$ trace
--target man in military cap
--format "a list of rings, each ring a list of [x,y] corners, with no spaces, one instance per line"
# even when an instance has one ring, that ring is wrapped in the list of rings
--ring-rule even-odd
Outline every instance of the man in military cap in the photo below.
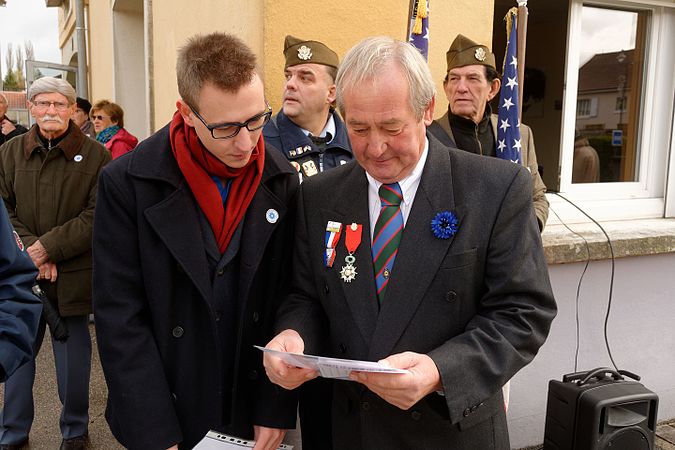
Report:
[[[320,41],[304,40],[288,35],[285,39],[284,51],[285,59],[285,79],[281,111],[264,127],[263,134],[266,142],[280,149],[300,174],[301,178],[309,177],[326,170],[346,163],[352,159],[352,152],[344,124],[332,107],[335,97],[335,78],[339,63],[337,54]]]
[[[447,72],[443,85],[449,104],[448,111],[439,119],[433,122],[429,130],[434,136],[446,145],[487,156],[496,156],[497,115],[492,113],[489,103],[499,92],[501,85],[495,62],[495,57],[486,46],[479,44],[464,36],[459,34],[452,43],[446,55],[447,63]],[[546,188],[539,174],[532,131],[528,126],[520,124],[522,150],[521,155],[522,164],[527,167],[532,176],[534,208],[540,230],[544,228],[548,215],[548,202],[545,195]]]

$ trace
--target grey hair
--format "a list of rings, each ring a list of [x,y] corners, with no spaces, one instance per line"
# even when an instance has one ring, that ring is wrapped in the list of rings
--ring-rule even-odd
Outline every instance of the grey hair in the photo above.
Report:
[[[36,80],[32,83],[27,92],[28,101],[32,102],[37,95],[44,93],[58,93],[64,95],[67,99],[70,106],[76,102],[76,93],[74,88],[66,81],[60,78],[48,77],[44,77]]]
[[[383,72],[390,63],[396,64],[403,72],[408,82],[409,88],[409,103],[417,119],[421,119],[436,93],[436,88],[428,65],[418,50],[411,44],[385,36],[378,36],[364,39],[348,51],[340,65],[336,79],[336,99],[337,105],[343,117],[345,117],[344,104],[344,93],[367,81],[373,81],[378,76],[387,74]]]
[[[8,104],[9,103],[7,97],[3,94],[5,93],[0,92],[0,103]]]

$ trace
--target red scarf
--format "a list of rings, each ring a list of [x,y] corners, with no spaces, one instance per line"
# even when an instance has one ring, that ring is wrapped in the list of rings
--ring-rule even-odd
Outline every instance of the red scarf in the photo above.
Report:
[[[225,251],[238,225],[243,218],[261,181],[264,163],[264,142],[261,136],[246,166],[237,169],[228,167],[206,149],[199,139],[193,127],[188,126],[181,115],[177,110],[170,124],[170,141],[172,150],[179,167],[200,207],[208,219],[222,255]],[[232,181],[225,207],[218,189],[211,175]]]

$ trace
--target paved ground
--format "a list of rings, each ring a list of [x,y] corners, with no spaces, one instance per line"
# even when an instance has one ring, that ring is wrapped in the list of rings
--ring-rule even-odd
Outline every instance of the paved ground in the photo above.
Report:
[[[30,444],[27,448],[31,450],[40,450],[59,449],[61,438],[58,426],[58,419],[60,412],[60,405],[57,392],[50,339],[46,338],[37,361],[37,372],[34,390],[34,396],[36,408],[34,425],[30,435]],[[92,364],[92,377],[90,385],[90,450],[118,450],[123,449],[112,436],[104,417],[105,404],[107,392],[98,356],[94,328],[90,326],[93,347]],[[675,421],[659,425],[657,429],[657,445],[655,450],[675,450]],[[296,445],[295,450],[301,450],[297,437],[289,436],[291,443]],[[3,403],[3,387],[0,383],[0,407]],[[542,449],[540,445],[521,450],[535,450]]]
[[[36,379],[34,388],[35,418],[29,439],[31,450],[41,450],[58,449],[61,442],[59,427],[60,404],[56,385],[51,340],[46,336],[37,361]],[[90,449],[113,450],[124,449],[114,439],[104,418],[105,403],[107,395],[107,391],[99,361],[94,330],[92,325],[91,328],[93,352],[92,357],[92,377],[90,385],[90,422],[89,426],[90,442]],[[0,405],[3,405],[4,391],[0,384]]]

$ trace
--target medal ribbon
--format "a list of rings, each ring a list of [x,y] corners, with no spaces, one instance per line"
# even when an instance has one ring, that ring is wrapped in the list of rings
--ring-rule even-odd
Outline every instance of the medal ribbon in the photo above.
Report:
[[[361,242],[362,236],[362,225],[353,223],[346,228],[346,234],[345,241],[347,250],[351,256],[356,250],[357,250]]]

